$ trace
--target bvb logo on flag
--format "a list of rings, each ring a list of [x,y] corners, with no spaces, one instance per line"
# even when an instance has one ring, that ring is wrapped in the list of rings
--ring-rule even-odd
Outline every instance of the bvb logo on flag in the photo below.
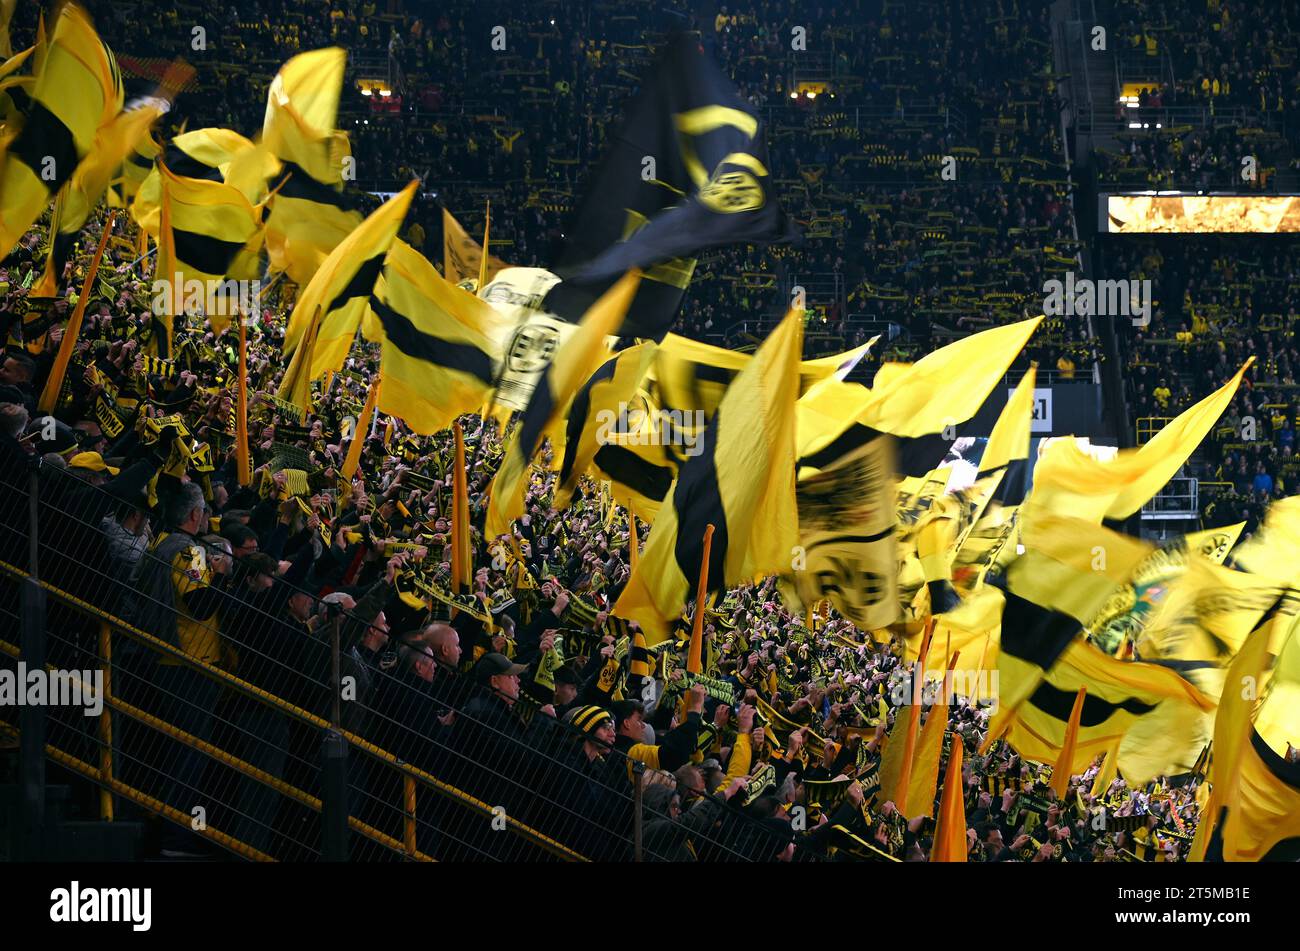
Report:
[[[763,191],[754,176],[743,170],[733,170],[725,172],[715,171],[713,177],[700,189],[699,196],[701,203],[715,212],[729,214],[755,210],[763,207],[765,200]]]
[[[511,370],[521,373],[529,373],[541,371],[549,364],[557,346],[559,335],[555,329],[544,325],[524,325],[516,334],[511,344],[508,361]]]

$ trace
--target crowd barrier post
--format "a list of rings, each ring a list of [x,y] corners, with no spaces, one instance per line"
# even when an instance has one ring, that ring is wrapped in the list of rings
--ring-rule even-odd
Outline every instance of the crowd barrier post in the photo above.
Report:
[[[38,861],[42,858],[44,836],[46,793],[45,751],[46,739],[46,706],[42,704],[23,704],[19,712],[20,742],[21,830],[18,834],[17,855],[21,861]],[[38,477],[34,467],[29,475],[29,575],[23,582],[21,589],[21,659],[29,670],[44,671],[46,663],[45,621],[46,615],[46,597],[37,577],[37,533]]]
[[[643,808],[642,804],[643,794],[643,780],[645,765],[642,761],[637,760],[632,762],[632,770],[634,779],[633,802],[633,811],[634,817],[633,828],[634,862],[643,862]]]
[[[114,821],[114,805],[112,792],[114,775],[113,744],[113,729],[111,699],[112,695],[112,629],[106,620],[99,623],[99,654],[103,673],[102,692],[102,710],[98,720],[98,728],[100,745],[99,758],[100,779],[102,784],[99,791],[100,818],[104,821]]]
[[[321,856],[325,862],[345,862],[348,858],[349,815],[347,765],[348,750],[346,741],[335,729],[325,731],[321,747],[322,771],[321,823],[322,827]]]

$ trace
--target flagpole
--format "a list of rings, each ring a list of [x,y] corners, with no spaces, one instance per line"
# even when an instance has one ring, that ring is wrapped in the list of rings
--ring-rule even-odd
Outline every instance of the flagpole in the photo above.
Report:
[[[237,477],[239,486],[246,487],[251,483],[251,471],[247,424],[247,364],[245,314],[241,311],[239,315],[238,329],[239,349],[239,372],[237,384],[236,449]]]
[[[481,292],[485,285],[487,276],[488,254],[490,227],[490,199],[488,199],[486,204],[484,235],[480,258],[480,263],[478,281],[478,291]]]
[[[38,405],[39,412],[48,414],[54,409],[71,356],[75,349],[82,322],[92,288],[116,218],[116,210],[111,210],[102,230],[100,242],[90,266],[75,309],[65,328],[58,352]]]
[[[687,662],[687,672],[693,674],[701,674],[701,663],[703,632],[703,624],[708,585],[710,552],[712,537],[716,527],[710,522],[706,527],[703,537],[703,546],[695,613],[693,621],[692,633]]]

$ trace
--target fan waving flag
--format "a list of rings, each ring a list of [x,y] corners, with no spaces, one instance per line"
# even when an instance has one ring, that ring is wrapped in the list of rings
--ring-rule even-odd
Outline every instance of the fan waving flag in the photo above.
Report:
[[[625,323],[622,334],[659,340],[666,333],[695,267],[694,253],[711,246],[738,242],[763,243],[791,239],[797,234],[774,195],[761,124],[756,109],[741,97],[734,85],[689,35],[675,34],[629,108],[622,127],[591,182],[574,221],[566,231],[572,238],[554,269],[563,280],[548,293],[544,309],[574,321],[611,282],[630,268],[642,268],[646,274]]]

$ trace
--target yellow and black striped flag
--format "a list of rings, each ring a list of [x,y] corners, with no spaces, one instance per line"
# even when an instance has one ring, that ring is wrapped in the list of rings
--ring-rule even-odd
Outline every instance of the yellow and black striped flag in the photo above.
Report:
[[[219,334],[244,305],[250,285],[239,283],[255,281],[260,274],[259,253],[263,237],[261,215],[238,190],[221,182],[176,176],[161,162],[159,168],[165,182],[163,201],[168,204],[171,251],[169,272],[155,271],[155,304],[166,283],[176,285],[182,297],[172,312],[203,312]],[[162,245],[162,220],[152,234]],[[164,267],[160,256],[157,267]]]
[[[60,9],[47,43],[37,45],[33,58],[34,76],[30,78],[27,109],[21,119],[10,117],[0,141],[0,256],[8,255],[95,146],[96,134],[115,119],[123,106],[123,86],[114,55],[96,33],[86,12],[74,3],[65,3]]]
[[[535,389],[518,427],[507,440],[501,464],[491,484],[485,536],[492,539],[509,532],[511,522],[523,512],[530,465],[546,434],[562,417],[576,393],[608,355],[606,337],[616,332],[624,319],[640,281],[640,273],[633,272],[623,278],[600,298],[580,324],[577,331],[559,350]]]
[[[1282,613],[1280,607],[1270,611],[1242,647],[1230,668],[1214,726],[1213,752],[1208,776],[1212,789],[1192,846],[1191,860],[1234,861],[1295,861],[1300,858],[1300,760],[1295,751],[1300,748],[1300,645],[1295,616]]]
[[[392,244],[368,306],[382,327],[381,366],[385,382],[379,403],[380,411],[399,418],[416,433],[429,434],[445,429],[456,417],[479,409],[491,391],[495,367],[502,358],[499,348],[502,318],[491,306],[443,278],[423,255],[398,238]]]
[[[227,184],[238,189],[250,204],[257,205],[265,196],[265,189],[250,184],[238,172],[257,152],[258,146],[246,137],[232,130],[216,127],[206,127],[182,133],[167,142],[165,148],[150,140],[145,140],[126,160],[128,167],[146,168],[135,191],[132,206],[132,218],[149,234],[156,233],[162,182],[160,164],[179,177]],[[151,170],[143,165],[152,151]],[[263,172],[264,176],[270,173],[268,163]],[[138,173],[131,172],[128,179]]]
[[[632,427],[628,418],[639,411],[633,408],[637,389],[655,356],[656,346],[653,342],[645,342],[624,350],[607,360],[583,385],[574,398],[567,419],[565,445],[553,505],[557,509],[567,509],[580,478],[585,475],[597,453],[607,447],[618,447],[622,434]]]
[[[795,485],[796,442],[795,415],[803,327],[798,311],[790,311],[727,390],[703,438],[700,448],[681,468],[653,526],[637,568],[620,597],[614,612],[639,621],[650,647],[667,640],[702,572],[705,526],[714,525],[707,582],[712,591],[787,569],[798,537]]]
[[[345,187],[352,161],[347,135],[335,129],[346,60],[346,50],[335,47],[301,53],[284,63],[269,88],[261,145],[279,161],[280,169],[273,188],[275,194],[267,224],[267,247],[273,270],[284,270],[295,283],[306,285],[331,252],[360,225],[364,217],[357,196]]]
[[[278,395],[304,408],[310,382],[330,373],[340,371],[356,337],[387,255],[401,227],[418,184],[414,181],[382,205],[332,250],[301,293],[289,320],[285,338],[285,354],[293,354]]]

